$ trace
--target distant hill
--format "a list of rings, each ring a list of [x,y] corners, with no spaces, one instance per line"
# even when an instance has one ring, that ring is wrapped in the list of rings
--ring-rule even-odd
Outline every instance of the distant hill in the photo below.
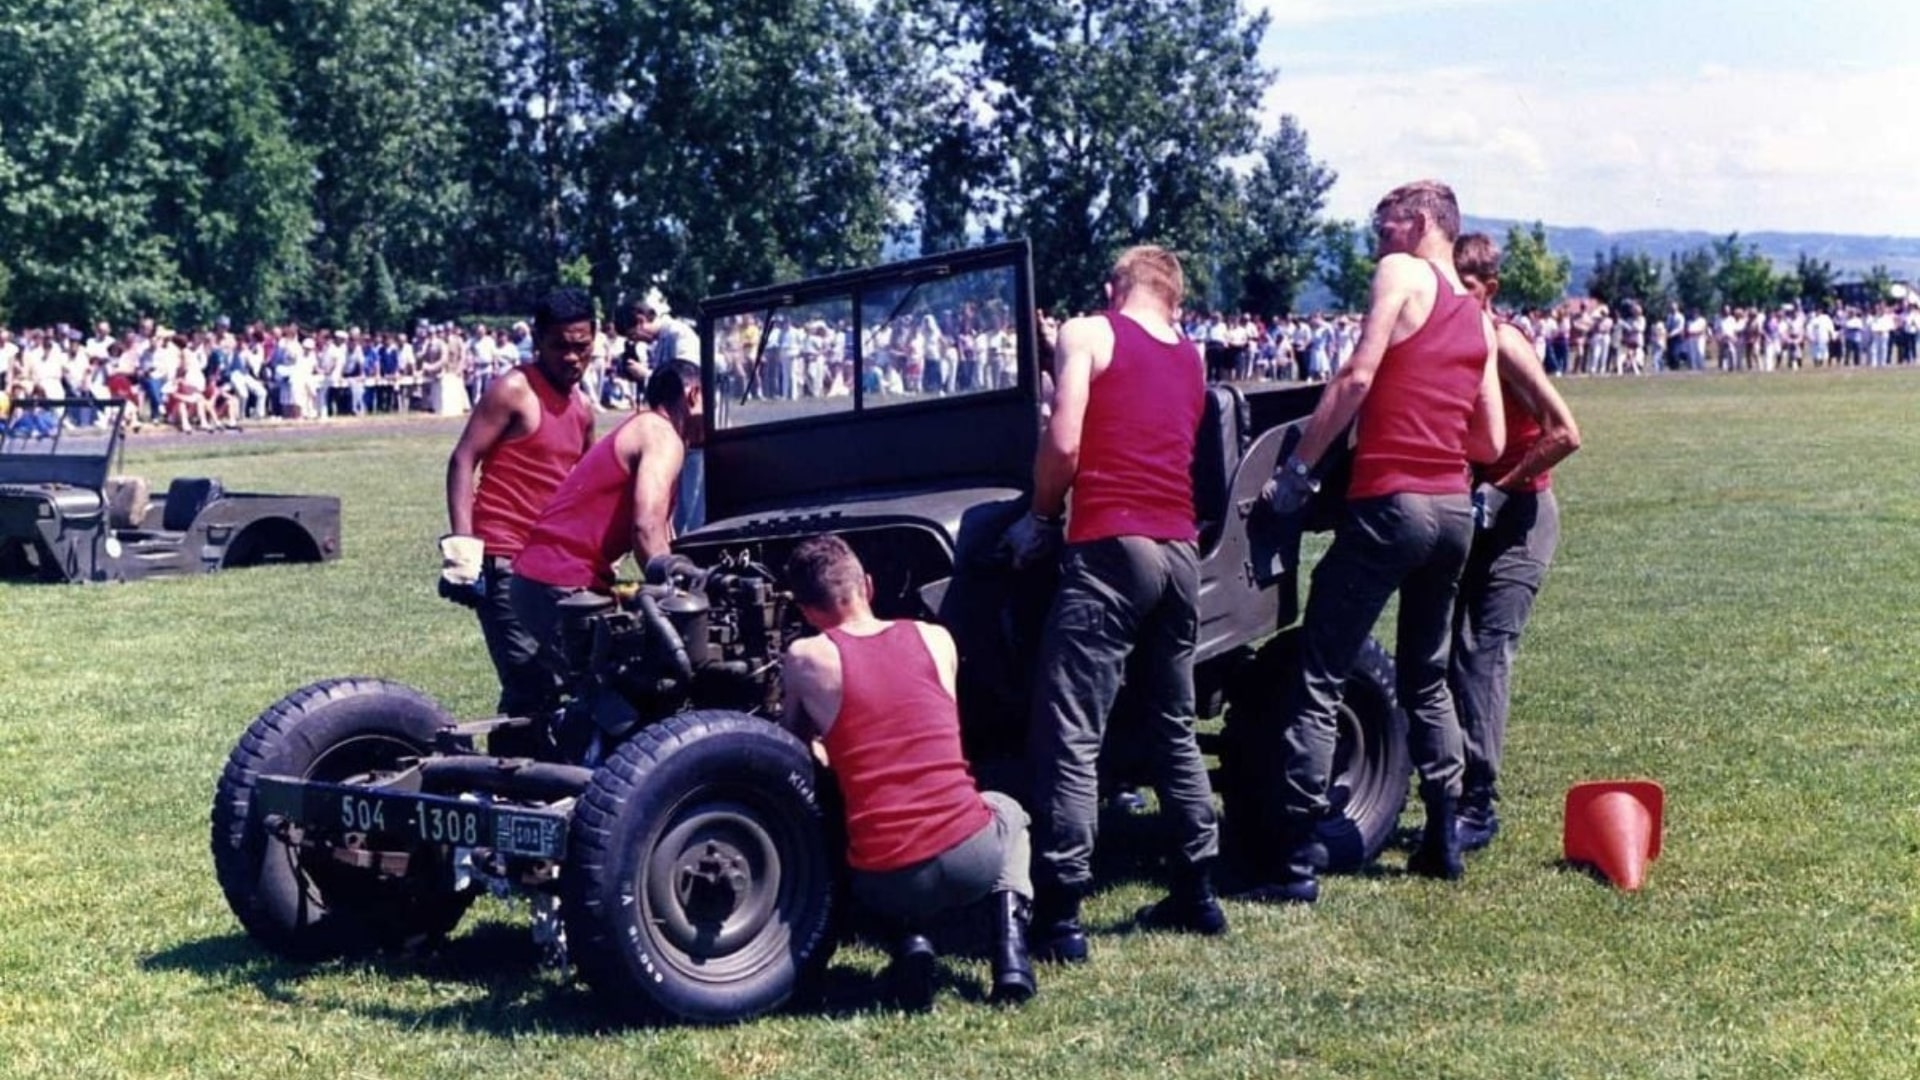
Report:
[[[1755,232],[1739,234],[1742,244],[1752,244],[1780,270],[1791,270],[1802,253],[1831,263],[1843,281],[1861,277],[1875,265],[1885,265],[1894,281],[1920,282],[1920,238],[1812,233]],[[1669,255],[1713,244],[1726,235],[1701,231],[1643,230],[1609,232],[1591,228],[1548,225],[1544,226],[1550,250],[1573,259],[1574,280],[1569,292],[1580,295],[1597,254],[1617,247],[1623,252],[1645,252],[1664,262]],[[1466,231],[1483,231],[1503,241],[1512,225],[1530,229],[1533,223],[1467,216],[1463,223]]]

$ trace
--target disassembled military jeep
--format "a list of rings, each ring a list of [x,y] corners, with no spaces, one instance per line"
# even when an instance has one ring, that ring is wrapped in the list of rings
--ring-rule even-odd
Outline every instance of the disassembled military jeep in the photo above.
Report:
[[[125,401],[41,400],[13,401],[0,431],[0,577],[49,581],[104,582],[213,571],[268,563],[332,561],[340,555],[340,503],[337,497],[228,492],[215,478],[177,478],[157,501],[144,478],[111,475],[123,449]],[[104,426],[75,429],[67,421],[80,416],[99,417]]]
[[[781,653],[804,627],[780,577],[787,554],[802,539],[829,531],[845,537],[873,576],[878,615],[938,619],[954,633],[961,657],[959,696],[967,752],[983,774],[1020,759],[1036,643],[1053,585],[1052,571],[1011,567],[1002,535],[1024,512],[1040,421],[1041,375],[1027,245],[1019,241],[711,299],[701,307],[708,524],[680,537],[631,595],[581,598],[566,619],[565,648],[574,672],[567,706],[553,717],[500,717],[461,724],[417,690],[373,678],[329,680],[294,692],[254,720],[229,759],[212,808],[212,847],[220,884],[246,931],[283,956],[306,958],[445,935],[480,891],[531,894],[536,937],[564,946],[586,981],[614,1008],[633,1016],[728,1022],[778,1007],[828,961],[838,939],[842,847],[832,779],[779,723]],[[1210,387],[1193,471],[1202,541],[1201,633],[1196,678],[1204,716],[1225,708],[1224,728],[1203,735],[1203,749],[1216,755],[1229,852],[1256,876],[1268,850],[1258,806],[1277,769],[1277,711],[1296,653],[1298,531],[1257,527],[1260,487],[1317,399],[1318,387],[1242,390]],[[1363,865],[1389,840],[1408,793],[1409,769],[1389,658],[1371,642],[1348,681],[1332,790],[1338,812],[1322,830],[1335,868]],[[512,757],[489,754],[489,739],[511,729],[518,747],[535,731],[551,751]],[[1115,753],[1129,745],[1125,695],[1110,725]],[[1329,504],[1308,527],[1327,528]]]

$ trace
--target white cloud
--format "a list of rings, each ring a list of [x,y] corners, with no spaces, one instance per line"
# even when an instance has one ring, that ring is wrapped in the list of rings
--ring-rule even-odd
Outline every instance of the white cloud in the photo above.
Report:
[[[1919,104],[1920,66],[1874,71],[1783,71],[1723,67],[1595,89],[1460,67],[1372,74],[1355,70],[1282,77],[1269,95],[1269,114],[1292,113],[1306,126],[1313,152],[1341,174],[1328,208],[1339,217],[1362,218],[1380,194],[1409,179],[1433,175],[1452,182],[1470,214],[1607,228],[1678,227],[1719,231],[1781,229],[1920,235],[1920,200],[1912,196],[1912,178],[1920,175],[1920,141],[1910,139],[1908,113]]]
[[[1407,14],[1419,12],[1508,3],[1513,0],[1249,0],[1248,7],[1253,10],[1266,9],[1274,26],[1303,26]]]

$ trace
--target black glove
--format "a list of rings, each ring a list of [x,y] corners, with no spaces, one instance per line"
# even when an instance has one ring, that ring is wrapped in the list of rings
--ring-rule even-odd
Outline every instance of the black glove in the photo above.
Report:
[[[1037,564],[1055,555],[1061,546],[1063,537],[1059,518],[1050,518],[1030,512],[1008,529],[1003,541],[1004,547],[1009,550],[1013,567],[1018,570]]]
[[[1477,529],[1484,530],[1492,528],[1509,497],[1508,493],[1489,482],[1482,482],[1475,489],[1472,499],[1474,521]]]
[[[1313,477],[1310,469],[1296,457],[1291,456],[1276,469],[1272,477],[1262,488],[1261,497],[1277,514],[1288,516],[1300,513],[1320,487],[1319,481]]]

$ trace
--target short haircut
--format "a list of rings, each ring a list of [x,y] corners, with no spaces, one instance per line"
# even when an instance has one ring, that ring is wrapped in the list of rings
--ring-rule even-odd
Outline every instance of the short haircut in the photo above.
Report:
[[[842,538],[834,534],[823,534],[803,541],[791,553],[785,567],[786,583],[796,602],[803,607],[819,610],[832,610],[842,607],[859,596],[865,585],[865,570],[858,558]]]
[[[674,360],[662,365],[652,373],[647,382],[644,397],[646,405],[650,407],[672,406],[682,402],[689,388],[697,388],[700,384],[700,371],[697,365],[685,360]]]
[[[1172,252],[1155,245],[1140,245],[1126,249],[1115,262],[1108,279],[1116,304],[1137,288],[1155,293],[1171,307],[1179,308],[1184,296],[1184,275],[1178,259]]]
[[[1455,194],[1449,186],[1437,180],[1420,180],[1396,188],[1381,199],[1374,210],[1374,222],[1377,227],[1383,221],[1405,216],[1417,211],[1422,213],[1441,230],[1447,240],[1452,241],[1459,236],[1461,227],[1460,214]]]
[[[576,287],[565,287],[548,292],[536,305],[534,313],[534,331],[541,334],[548,328],[582,322],[591,322],[595,317],[594,306],[586,291]]]
[[[1498,279],[1500,271],[1501,252],[1492,238],[1485,233],[1475,232],[1461,235],[1454,243],[1453,255],[1456,268],[1460,275],[1473,277],[1483,282],[1489,283]]]

